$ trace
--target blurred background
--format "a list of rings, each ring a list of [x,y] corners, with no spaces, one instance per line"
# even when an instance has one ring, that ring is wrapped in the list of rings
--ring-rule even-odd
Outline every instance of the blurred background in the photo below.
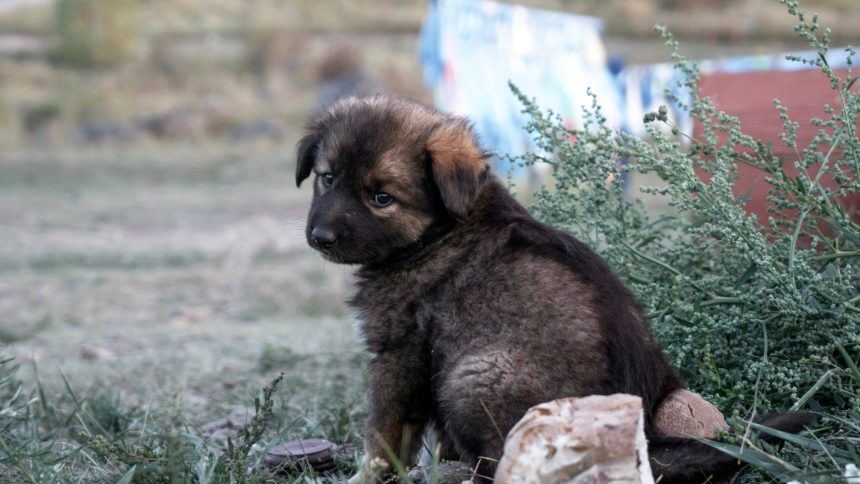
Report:
[[[23,373],[57,392],[64,384],[59,368],[80,391],[108,386],[133,409],[175,400],[199,423],[221,415],[279,371],[287,370],[287,394],[293,405],[306,407],[325,394],[349,408],[362,400],[361,354],[346,305],[352,269],[326,263],[305,246],[303,229],[310,188],[296,189],[293,177],[294,146],[308,117],[342,94],[385,92],[414,98],[473,116],[492,148],[501,153],[526,149],[529,144],[517,130],[517,107],[503,74],[530,71],[515,61],[542,56],[542,72],[553,72],[548,65],[570,66],[581,52],[561,62],[553,46],[580,38],[591,49],[582,61],[599,66],[598,81],[668,62],[669,54],[651,27],[660,22],[677,35],[687,58],[700,59],[761,55],[770,59],[803,46],[792,34],[793,20],[776,0],[537,0],[517,2],[528,9],[511,10],[489,2],[441,2],[383,0],[0,0],[0,344],[25,364]],[[525,92],[564,112],[585,103],[585,81],[567,75],[574,88],[550,77],[521,79]],[[834,45],[854,43],[860,16],[854,0],[806,0],[804,7],[821,13],[822,21],[834,29]],[[630,91],[601,82],[602,98],[617,109],[616,126],[634,130],[649,102],[630,108]],[[463,20],[486,15],[501,25],[490,40],[460,37],[489,32]],[[543,21],[557,26],[580,25],[569,37],[541,39]],[[505,56],[505,28],[532,43]],[[500,55],[470,48],[484,40],[500,47]],[[533,9],[546,9],[589,17],[547,17]],[[471,69],[454,70],[463,59],[478,59]],[[763,67],[747,56],[747,69]]]

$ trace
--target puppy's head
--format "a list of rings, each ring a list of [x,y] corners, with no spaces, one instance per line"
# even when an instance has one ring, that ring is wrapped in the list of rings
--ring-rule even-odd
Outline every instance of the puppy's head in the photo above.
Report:
[[[465,120],[407,100],[378,96],[364,99],[351,98],[340,101],[310,125],[298,145],[296,176],[297,186],[313,174],[314,193],[306,230],[307,242],[331,261],[362,264],[382,260],[396,250],[408,247],[418,241],[431,227],[466,217],[487,175],[486,154],[479,147],[469,123]]]

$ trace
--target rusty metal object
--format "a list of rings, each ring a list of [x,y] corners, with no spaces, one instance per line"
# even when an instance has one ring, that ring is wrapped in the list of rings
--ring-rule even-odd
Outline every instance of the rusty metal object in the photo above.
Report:
[[[323,439],[306,439],[279,443],[272,448],[263,459],[263,464],[277,472],[285,472],[309,466],[319,473],[335,472],[336,468],[333,452],[335,445],[330,441]]]

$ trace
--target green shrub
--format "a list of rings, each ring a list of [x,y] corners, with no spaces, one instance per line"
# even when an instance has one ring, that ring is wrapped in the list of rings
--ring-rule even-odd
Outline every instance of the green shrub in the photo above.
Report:
[[[135,0],[56,0],[56,26],[59,39],[57,58],[60,63],[86,68],[118,65],[130,59],[136,50],[140,38],[136,22],[137,5]]]
[[[824,414],[834,435],[860,422],[859,375],[853,360],[860,352],[860,312],[858,290],[860,254],[860,226],[836,199],[857,192],[860,169],[860,143],[856,131],[860,101],[851,74],[840,79],[826,62],[830,32],[819,27],[817,17],[808,20],[793,1],[781,1],[798,20],[796,31],[819,54],[813,59],[795,59],[816,67],[828,78],[840,104],[826,108],[828,118],[810,121],[820,132],[810,146],[798,146],[800,175],[790,176],[768,143],[744,135],[739,119],[717,109],[709,99],[698,94],[698,67],[681,57],[671,35],[661,30],[693,99],[686,107],[704,128],[704,136],[694,139],[670,123],[665,107],[645,117],[649,141],[609,129],[596,98],[586,111],[586,127],[570,131],[553,112],[545,113],[513,86],[531,120],[526,128],[534,137],[541,152],[525,154],[519,161],[526,166],[542,160],[553,166],[555,186],[539,190],[532,211],[538,218],[567,231],[596,248],[637,295],[650,319],[656,336],[691,388],[700,392],[730,414],[750,419],[768,411],[808,405]],[[753,165],[766,173],[775,205],[765,226],[746,213],[732,191],[739,163]],[[640,201],[624,198],[621,176],[623,170],[659,176],[665,186],[642,191],[668,197],[674,214],[650,215]],[[797,125],[778,101],[775,108],[785,123],[780,137],[788,146],[797,145]],[[823,175],[833,175],[836,185],[821,184]],[[620,159],[630,159],[630,165],[619,169]],[[853,63],[856,54],[849,48],[846,54]],[[706,183],[695,170],[708,174]],[[856,444],[843,440],[856,453]]]
[[[646,116],[648,142],[608,129],[596,99],[586,114],[587,126],[581,130],[569,131],[553,114],[545,114],[515,89],[531,118],[528,130],[535,135],[539,147],[551,157],[531,152],[521,160],[526,164],[547,160],[554,168],[555,188],[541,190],[532,209],[537,217],[568,231],[597,248],[636,293],[651,318],[655,332],[692,387],[704,393],[725,408],[738,409],[789,407],[831,367],[838,341],[855,353],[860,325],[857,290],[860,229],[835,198],[857,192],[860,145],[856,131],[860,97],[850,89],[851,79],[839,79],[826,63],[827,35],[801,17],[799,31],[821,55],[805,62],[818,66],[831,80],[843,103],[830,109],[830,119],[813,122],[822,129],[812,146],[799,148],[803,158],[796,165],[807,170],[792,178],[783,169],[784,161],[772,153],[770,145],[743,134],[739,119],[717,110],[709,99],[697,94],[698,70],[675,53],[677,64],[693,94],[690,111],[704,127],[705,136],[683,145],[677,128],[668,121],[665,108]],[[738,162],[753,165],[767,173],[773,199],[780,201],[766,228],[744,212],[742,204],[732,193]],[[632,160],[626,170],[659,175],[666,187],[645,189],[647,193],[667,195],[678,215],[650,216],[639,201],[628,201],[623,195],[618,159]],[[829,187],[819,182],[826,172],[834,176],[839,187]],[[796,143],[792,124],[786,117],[786,142]],[[711,176],[707,183],[696,174],[697,167]],[[674,46],[671,36],[664,33],[668,43]]]

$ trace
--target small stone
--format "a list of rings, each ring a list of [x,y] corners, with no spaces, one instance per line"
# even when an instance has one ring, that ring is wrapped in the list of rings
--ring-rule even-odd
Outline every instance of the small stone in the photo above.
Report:
[[[242,429],[251,423],[251,421],[255,414],[255,408],[243,406],[233,406],[227,417],[218,419],[205,424],[201,426],[201,430],[214,435],[217,432],[224,429],[227,429],[235,432]]]
[[[431,466],[424,466],[418,467],[410,471],[409,476],[413,483],[418,484],[459,484],[465,482],[469,482],[473,476],[473,470],[468,464],[458,461],[445,461],[439,463],[435,477]]]
[[[83,344],[80,348],[80,354],[81,358],[91,361],[100,360],[112,360],[116,358],[115,353],[109,349],[91,344]]]
[[[694,437],[712,439],[716,437],[717,430],[728,430],[729,427],[723,415],[714,405],[707,401],[700,394],[685,390],[678,390],[664,399],[656,411],[654,417],[654,426],[657,431],[667,436],[680,437]]]
[[[234,406],[231,410],[227,418],[230,426],[232,428],[240,429],[245,427],[250,424],[256,413],[254,408],[243,406]]]
[[[183,306],[174,310],[170,315],[170,321],[175,324],[196,324],[207,321],[211,319],[211,311],[208,307],[200,306]]]
[[[213,433],[217,430],[231,427],[229,421],[227,418],[222,418],[217,420],[216,420],[203,425],[201,428],[204,431],[208,433]]]
[[[228,440],[232,441],[235,445],[238,440],[238,432],[236,429],[226,428],[220,428],[213,431],[210,436],[211,441],[220,446],[226,447]]]

